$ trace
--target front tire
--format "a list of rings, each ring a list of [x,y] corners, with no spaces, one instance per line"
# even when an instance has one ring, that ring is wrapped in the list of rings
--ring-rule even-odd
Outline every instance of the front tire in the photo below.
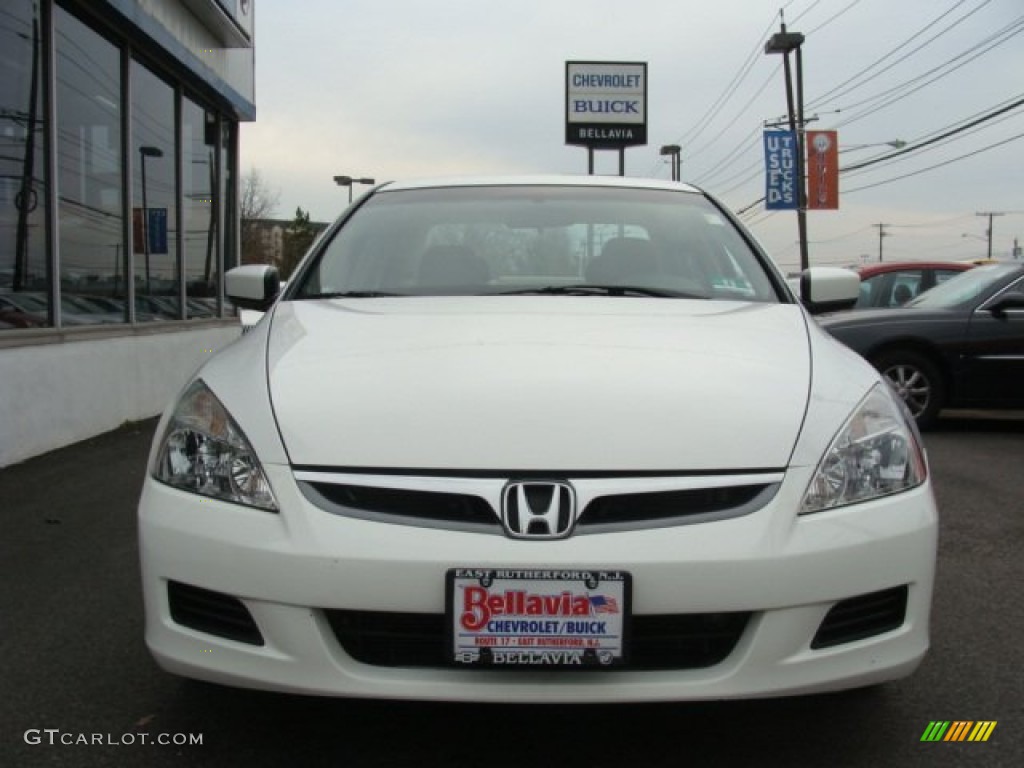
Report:
[[[894,349],[882,353],[872,358],[871,362],[887,381],[906,406],[920,428],[927,428],[935,422],[944,404],[946,397],[945,383],[936,365],[927,356],[912,350]]]

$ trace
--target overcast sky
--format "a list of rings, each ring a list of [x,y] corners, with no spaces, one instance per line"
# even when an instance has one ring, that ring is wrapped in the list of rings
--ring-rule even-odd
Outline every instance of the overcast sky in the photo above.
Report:
[[[882,143],[899,140],[913,147],[1024,99],[1024,2],[1013,0],[635,0],[434,0],[259,0],[256,5],[256,122],[242,125],[242,171],[255,168],[281,197],[276,216],[290,219],[299,205],[317,220],[330,221],[346,206],[349,193],[332,182],[334,174],[388,179],[471,173],[587,173],[587,150],[565,145],[565,61],[648,62],[648,145],[626,150],[626,175],[670,178],[670,168],[658,152],[662,144],[682,144],[682,176],[717,195],[734,210],[746,208],[764,195],[762,129],[787,113],[782,58],[763,54],[764,43],[778,28],[781,8],[790,31],[803,33],[804,92],[809,129],[838,129],[843,167],[892,151]],[[969,258],[985,255],[988,219],[976,214],[994,210],[994,255],[1009,257],[1015,236],[1024,241],[1024,104],[932,145],[842,176],[839,212],[808,212],[811,264],[849,264],[878,257],[881,222],[884,260]],[[795,213],[766,213],[760,203],[744,217],[783,269],[799,264]],[[617,153],[598,152],[597,173],[618,173]]]

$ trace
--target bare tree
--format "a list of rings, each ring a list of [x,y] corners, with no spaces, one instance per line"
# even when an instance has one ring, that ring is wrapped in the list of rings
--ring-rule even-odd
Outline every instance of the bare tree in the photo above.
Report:
[[[272,217],[279,203],[280,195],[279,190],[271,189],[258,169],[252,168],[241,178],[240,205],[240,239],[241,263],[265,263],[269,261],[269,255],[265,253],[258,226],[258,221]]]

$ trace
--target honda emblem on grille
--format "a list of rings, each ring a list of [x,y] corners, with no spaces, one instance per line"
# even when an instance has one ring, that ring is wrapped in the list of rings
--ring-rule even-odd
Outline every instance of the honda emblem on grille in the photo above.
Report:
[[[573,487],[568,482],[550,481],[512,481],[504,487],[502,499],[502,520],[508,535],[514,538],[549,539],[565,538],[570,535],[576,516],[576,499]]]

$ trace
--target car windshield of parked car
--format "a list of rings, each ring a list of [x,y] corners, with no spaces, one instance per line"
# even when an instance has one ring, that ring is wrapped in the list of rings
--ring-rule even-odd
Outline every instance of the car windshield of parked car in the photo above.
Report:
[[[1016,271],[1018,267],[1012,264],[994,264],[977,267],[962,273],[940,284],[908,303],[907,307],[931,309],[952,309],[968,305],[987,292],[991,286],[1009,274]]]
[[[784,301],[780,285],[771,278],[763,260],[730,219],[705,197],[695,192],[613,187],[508,185],[381,190],[368,200],[341,226],[300,277],[292,298],[466,295],[529,295],[533,294],[642,296],[770,302]]]

